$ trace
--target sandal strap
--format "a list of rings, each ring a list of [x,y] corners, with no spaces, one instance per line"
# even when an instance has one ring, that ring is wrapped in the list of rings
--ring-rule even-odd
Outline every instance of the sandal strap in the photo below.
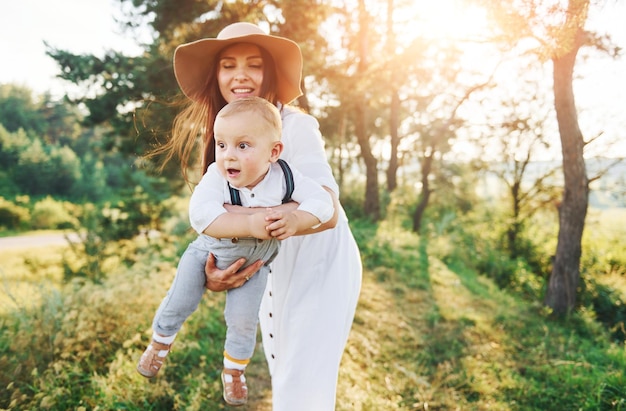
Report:
[[[238,377],[239,378],[243,373],[244,375],[244,370],[241,370],[224,368],[223,370],[224,374],[226,374],[230,375],[234,377]]]
[[[171,348],[172,344],[165,344],[152,340],[151,344],[154,349],[160,351],[164,350],[168,350],[168,352]]]

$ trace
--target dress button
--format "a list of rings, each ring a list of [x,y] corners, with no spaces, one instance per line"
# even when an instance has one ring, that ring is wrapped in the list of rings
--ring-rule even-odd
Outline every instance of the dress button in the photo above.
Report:
[[[273,354],[271,355],[272,359],[275,359],[275,355]]]
[[[255,196],[255,194],[253,193],[251,193],[251,197],[254,198]]]
[[[273,316],[273,314],[271,313],[269,313],[269,317],[272,318]]]
[[[270,338],[273,338],[273,334],[271,333],[269,334]]]
[[[269,291],[269,296],[272,297],[272,291]]]

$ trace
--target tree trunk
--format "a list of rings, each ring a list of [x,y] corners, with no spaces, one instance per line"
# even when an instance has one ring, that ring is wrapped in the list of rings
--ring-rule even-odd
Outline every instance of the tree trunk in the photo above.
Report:
[[[377,160],[372,153],[371,147],[366,129],[365,118],[366,104],[363,98],[357,104],[355,110],[355,130],[357,139],[361,150],[361,154],[366,168],[366,180],[364,210],[365,214],[370,217],[375,221],[380,220],[380,206],[378,186]]]
[[[422,189],[416,209],[413,215],[413,231],[418,234],[421,230],[421,225],[425,209],[427,208],[431,191],[429,183],[429,177],[432,170],[432,164],[434,156],[434,152],[433,154],[426,156],[422,159],[421,172],[421,177]]]
[[[367,103],[365,88],[356,98],[355,111],[355,131],[365,165],[366,169],[366,182],[365,193],[364,212],[375,221],[380,220],[380,206],[378,186],[378,178],[377,161],[372,152],[366,121]],[[365,6],[364,0],[359,0],[358,6],[359,12],[359,61],[357,69],[357,78],[364,78],[369,65],[369,52],[368,41],[369,19]]]
[[[512,259],[516,259],[518,256],[518,239],[521,229],[520,213],[521,205],[521,175],[518,180],[518,176],[516,173],[515,178],[510,190],[512,199],[512,220],[507,231],[508,246],[509,250],[509,255]]]
[[[390,149],[390,157],[387,172],[387,189],[389,193],[393,192],[397,186],[398,152],[399,138],[398,133],[400,109],[400,101],[397,88],[392,87],[391,92],[389,119]],[[386,47],[387,51],[390,55],[395,55],[396,43],[396,38],[394,30],[393,14],[394,10],[394,0],[387,0],[387,43]],[[392,77],[388,83],[393,85],[397,71],[394,64],[391,68]]]
[[[387,188],[389,193],[393,192],[397,186],[398,153],[399,138],[398,133],[400,102],[397,90],[393,89],[391,97],[389,130],[390,134],[390,157],[387,172]]]
[[[584,142],[578,123],[572,81],[574,65],[580,42],[576,42],[572,49],[563,55],[553,58],[554,70],[554,90],[555,106],[561,142],[564,177],[564,189],[563,198],[559,208],[559,229],[556,253],[545,299],[545,304],[553,309],[555,315],[565,315],[575,307],[577,290],[580,277],[581,242],[588,205],[588,182],[583,154]]]

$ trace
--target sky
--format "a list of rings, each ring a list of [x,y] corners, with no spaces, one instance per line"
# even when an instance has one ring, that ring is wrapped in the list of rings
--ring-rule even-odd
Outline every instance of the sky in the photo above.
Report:
[[[124,39],[113,16],[119,14],[119,2],[111,0],[0,0],[0,56],[4,56],[0,65],[0,83],[13,83],[27,86],[37,93],[51,91],[53,96],[62,95],[64,86],[55,76],[59,70],[54,60],[46,55],[44,41],[53,47],[77,53],[91,53],[102,56],[105,51],[111,49],[137,55],[140,51],[134,39]]]
[[[53,98],[61,98],[65,92],[71,92],[71,86],[55,78],[59,69],[55,62],[45,54],[44,40],[51,46],[76,53],[89,53],[102,56],[106,50],[115,50],[128,55],[140,54],[136,39],[124,37],[113,16],[120,16],[120,0],[0,0],[0,53],[2,63],[0,67],[0,83],[12,83],[30,87],[37,95],[49,91]],[[589,116],[581,113],[582,126],[587,128],[583,121],[591,122],[590,133],[599,125],[624,142],[619,147],[620,153],[612,153],[621,157],[626,155],[626,56],[617,62],[606,59],[595,65],[577,66],[577,71],[586,78],[575,91],[577,103],[583,111],[589,107],[592,112]],[[619,45],[626,48],[626,0],[606,0],[605,8],[600,13],[600,18],[594,20],[599,26],[609,31]],[[418,5],[440,11],[441,17],[435,24],[459,24],[450,21],[449,10],[441,10],[442,2],[435,3],[430,0],[415,0]],[[465,19],[466,24],[472,19]]]

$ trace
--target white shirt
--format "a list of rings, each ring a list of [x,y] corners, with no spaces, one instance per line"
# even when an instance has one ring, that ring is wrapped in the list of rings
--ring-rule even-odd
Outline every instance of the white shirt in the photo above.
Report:
[[[220,215],[227,212],[223,205],[231,203],[230,193],[228,183],[218,170],[217,166],[214,162],[209,167],[207,171],[193,191],[189,205],[189,214],[192,228],[200,234]],[[319,219],[321,223],[328,222],[334,213],[332,198],[320,185],[310,178],[306,177],[294,168],[290,166],[294,180],[294,190],[291,197],[293,201],[299,203],[298,209],[310,213]],[[242,206],[247,207],[273,207],[281,204],[286,192],[286,182],[281,166],[277,163],[271,163],[268,171],[263,180],[252,189],[233,187],[239,189]]]

